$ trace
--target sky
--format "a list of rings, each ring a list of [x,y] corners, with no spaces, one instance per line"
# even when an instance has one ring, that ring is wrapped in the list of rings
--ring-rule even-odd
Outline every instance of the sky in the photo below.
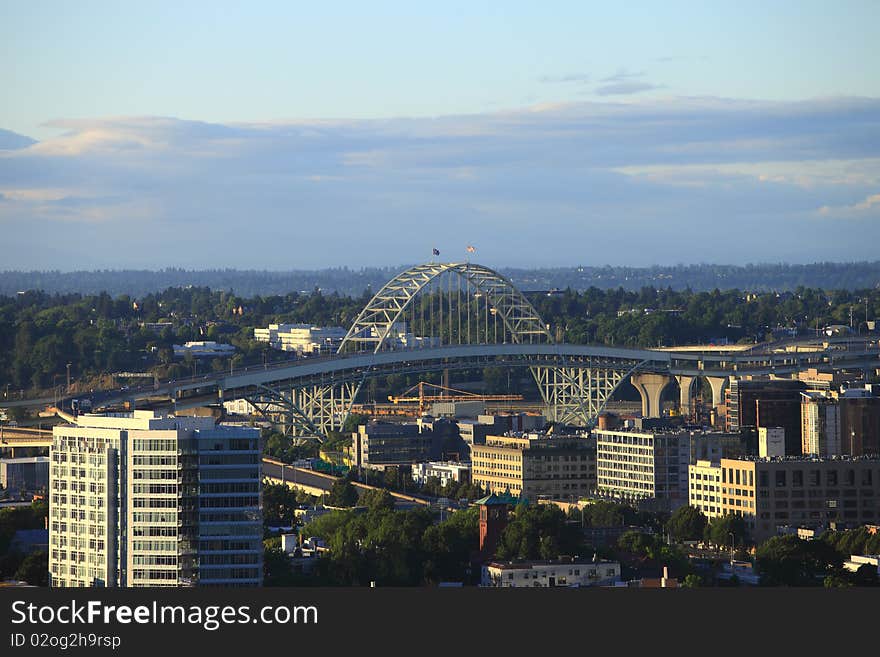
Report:
[[[421,262],[437,247],[443,260],[462,260],[469,243],[478,249],[472,258],[490,266],[788,262],[876,260],[880,233],[880,2],[860,2],[418,3],[294,2],[0,2],[0,269],[243,268],[294,269]]]

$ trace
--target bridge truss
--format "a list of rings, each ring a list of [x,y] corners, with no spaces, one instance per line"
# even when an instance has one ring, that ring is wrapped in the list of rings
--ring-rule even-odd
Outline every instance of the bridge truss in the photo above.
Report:
[[[418,359],[419,350],[454,345],[505,344],[554,344],[548,326],[525,296],[506,278],[489,268],[472,263],[429,263],[416,266],[397,275],[379,290],[355,319],[337,352],[340,356],[353,353],[375,354],[398,350],[413,351],[413,359]],[[546,406],[548,420],[584,426],[591,425],[618,385],[640,364],[636,361],[605,358],[579,362],[566,362],[564,366],[532,364],[529,368]],[[283,407],[291,420],[287,425],[292,433],[325,435],[341,429],[363,384],[368,378],[385,374],[384,369],[370,365],[362,370],[358,380],[331,380],[291,387],[287,392],[261,395],[258,409],[274,403]],[[441,370],[460,369],[462,365],[447,361],[435,365]]]

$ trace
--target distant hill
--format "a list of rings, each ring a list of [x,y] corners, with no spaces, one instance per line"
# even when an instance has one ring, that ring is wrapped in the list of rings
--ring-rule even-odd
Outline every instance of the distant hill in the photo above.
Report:
[[[585,289],[592,287],[606,289],[622,287],[627,290],[639,290],[644,287],[695,291],[735,289],[754,291],[789,291],[801,287],[854,290],[880,287],[880,261],[849,263],[819,263],[803,265],[776,264],[722,265],[701,264],[664,267],[593,267],[589,266],[534,269],[499,268],[500,272],[508,277],[522,290]],[[326,293],[336,292],[348,296],[359,296],[368,288],[376,291],[397,273],[407,268],[403,265],[395,267],[352,269],[346,267],[307,271],[211,270],[193,271],[173,268],[156,271],[129,270],[20,272],[10,271],[0,272],[0,294],[11,295],[23,290],[42,290],[49,293],[72,293],[95,294],[103,291],[113,296],[127,294],[135,297],[173,287],[193,286],[232,291],[243,296],[281,294],[319,289]]]

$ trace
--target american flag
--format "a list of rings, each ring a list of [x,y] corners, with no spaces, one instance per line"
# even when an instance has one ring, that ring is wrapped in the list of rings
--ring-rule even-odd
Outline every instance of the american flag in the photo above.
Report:
[[[470,245],[469,244],[466,248],[466,251],[469,253],[474,253],[476,250],[474,246]]]

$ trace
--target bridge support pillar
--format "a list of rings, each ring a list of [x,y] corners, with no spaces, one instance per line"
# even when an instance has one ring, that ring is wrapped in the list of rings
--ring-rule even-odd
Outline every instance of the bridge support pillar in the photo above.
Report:
[[[661,417],[661,407],[660,403],[662,392],[671,381],[671,377],[666,375],[650,373],[641,373],[631,375],[630,380],[634,387],[639,391],[642,402],[642,417],[657,418]]]
[[[679,402],[680,412],[686,417],[690,417],[694,411],[693,405],[694,391],[695,383],[700,379],[695,376],[676,375],[675,377],[680,389],[680,398]]]
[[[729,377],[706,377],[712,391],[712,405],[713,409],[723,403],[724,399],[724,394],[729,382]]]

